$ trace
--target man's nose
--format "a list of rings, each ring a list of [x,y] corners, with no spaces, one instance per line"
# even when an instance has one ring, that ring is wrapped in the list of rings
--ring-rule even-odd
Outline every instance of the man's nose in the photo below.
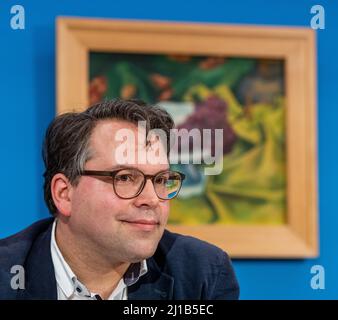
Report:
[[[136,199],[136,204],[137,206],[146,205],[150,207],[155,207],[158,205],[159,201],[159,199],[154,188],[154,186],[151,180],[149,179],[147,179],[144,187],[142,191],[138,197]]]

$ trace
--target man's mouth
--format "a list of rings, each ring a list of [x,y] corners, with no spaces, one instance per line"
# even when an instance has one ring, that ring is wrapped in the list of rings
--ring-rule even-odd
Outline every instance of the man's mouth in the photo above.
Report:
[[[156,229],[159,225],[159,224],[160,223],[155,220],[138,219],[136,220],[123,220],[121,221],[132,227],[144,231],[152,231]]]

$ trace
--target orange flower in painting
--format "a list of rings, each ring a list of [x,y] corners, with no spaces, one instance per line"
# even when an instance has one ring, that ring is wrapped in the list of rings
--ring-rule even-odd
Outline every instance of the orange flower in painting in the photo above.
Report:
[[[221,57],[209,57],[203,60],[199,63],[199,67],[202,69],[207,70],[214,68],[225,63],[225,58]]]
[[[90,83],[89,86],[89,94],[90,104],[94,104],[102,100],[103,97],[106,92],[108,87],[107,78],[104,76],[98,76],[94,78],[93,78]]]
[[[168,88],[171,84],[171,80],[170,78],[157,73],[155,73],[150,75],[150,78],[153,84],[158,88],[163,90],[164,89]]]
[[[126,99],[130,99],[134,97],[136,93],[136,86],[132,84],[127,84],[122,87],[121,92],[120,94],[121,98]]]

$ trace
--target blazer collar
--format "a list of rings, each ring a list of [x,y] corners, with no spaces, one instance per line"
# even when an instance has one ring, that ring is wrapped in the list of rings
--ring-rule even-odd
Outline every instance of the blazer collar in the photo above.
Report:
[[[24,265],[25,271],[25,290],[18,290],[17,298],[20,299],[57,300],[57,291],[54,268],[51,255],[50,244],[51,240],[52,222],[47,230],[38,237],[34,243]]]
[[[174,278],[171,276],[161,271],[154,257],[152,257],[147,260],[148,268],[149,269],[148,273],[141,277],[137,283],[129,287],[128,288],[128,300],[172,300],[173,296]]]

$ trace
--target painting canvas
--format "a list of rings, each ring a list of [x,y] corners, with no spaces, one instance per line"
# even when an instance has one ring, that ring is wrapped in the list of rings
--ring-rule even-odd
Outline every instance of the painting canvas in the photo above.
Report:
[[[202,170],[209,164],[171,164],[187,175],[181,195],[172,201],[168,227],[171,231],[198,237],[224,249],[234,258],[302,258],[318,256],[317,171],[316,134],[316,78],[315,33],[311,28],[220,24],[176,22],[139,21],[58,17],[57,25],[57,113],[82,110],[93,103],[110,98],[138,98],[163,107],[173,116],[178,130],[223,128],[223,140],[215,137],[209,141],[210,149],[221,147],[222,169],[218,175],[205,175]],[[191,149],[183,155],[189,158]]]
[[[284,62],[279,59],[261,59],[212,56],[121,54],[91,52],[89,60],[90,69],[89,78],[89,98],[91,104],[110,98],[139,99],[164,107],[174,118],[177,129],[223,129],[223,171],[217,175],[205,175],[201,164],[176,164],[171,166],[187,175],[178,199],[172,200],[169,224],[213,224],[217,223],[232,224],[258,223],[263,224],[284,224],[286,216],[285,134],[285,116]]]

